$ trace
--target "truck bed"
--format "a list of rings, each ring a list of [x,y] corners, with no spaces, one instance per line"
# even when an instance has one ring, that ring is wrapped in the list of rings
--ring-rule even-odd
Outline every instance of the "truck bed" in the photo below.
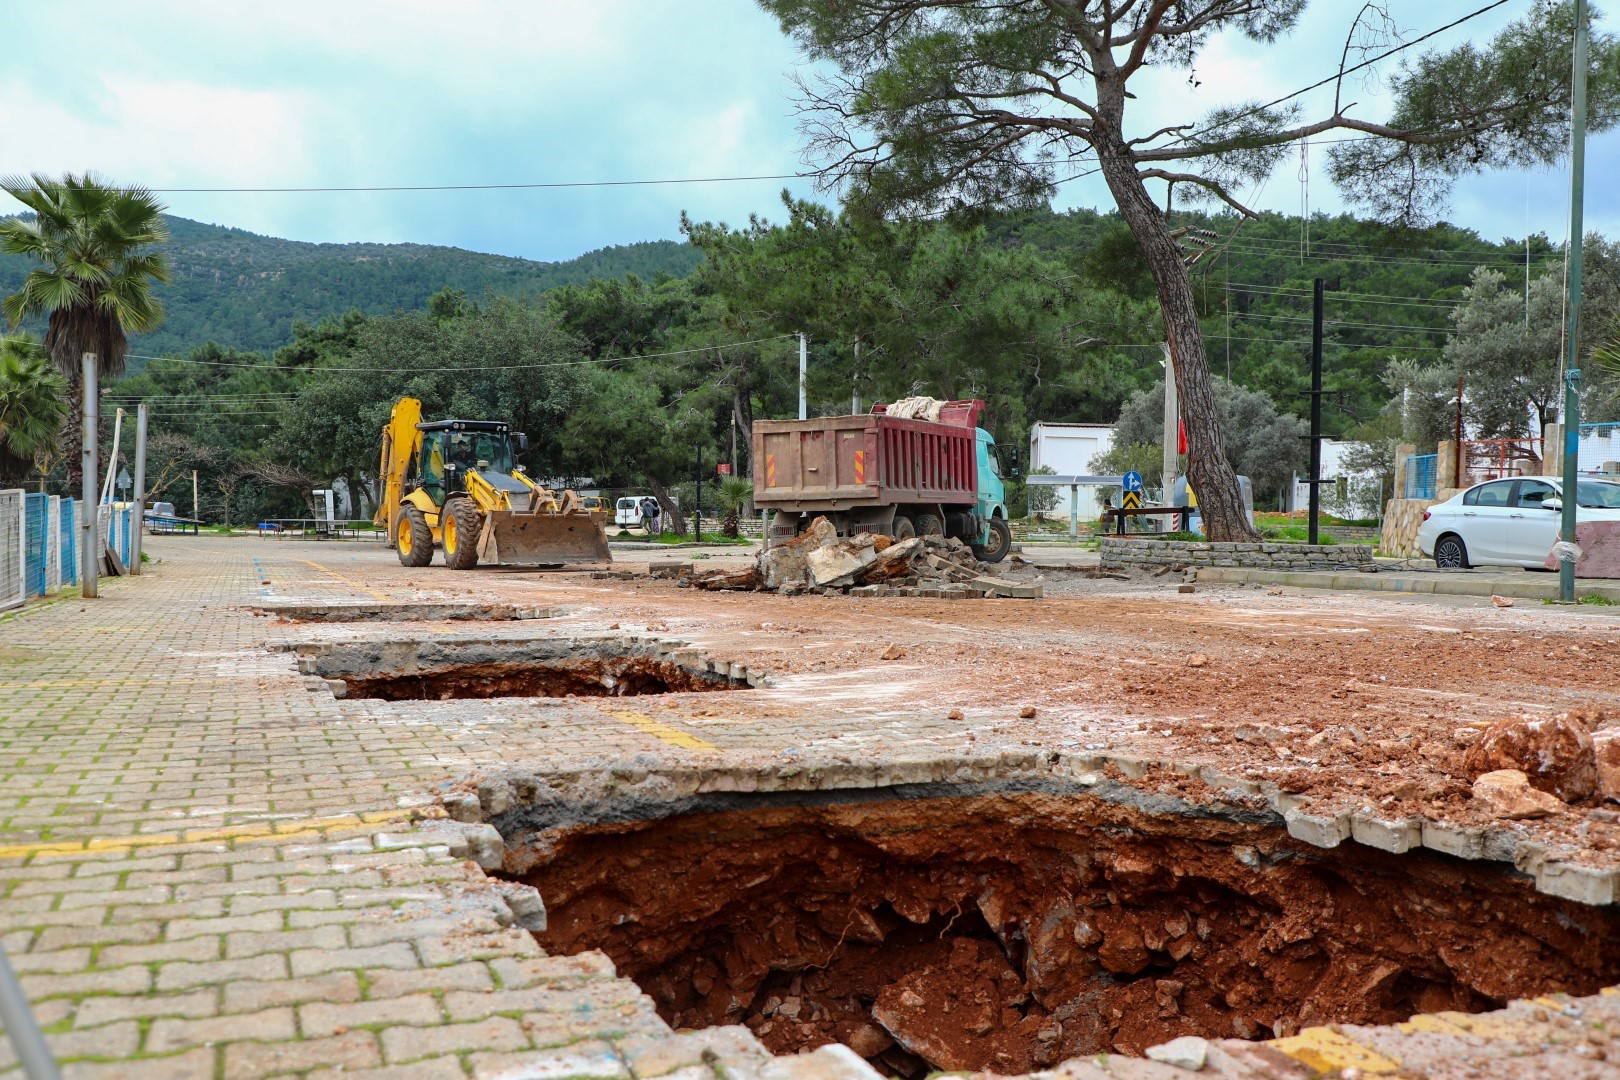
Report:
[[[969,504],[976,499],[977,471],[974,427],[955,424],[896,418],[874,413],[800,420],[759,420],[753,426],[754,502],[761,507],[839,509],[853,506],[916,503]]]

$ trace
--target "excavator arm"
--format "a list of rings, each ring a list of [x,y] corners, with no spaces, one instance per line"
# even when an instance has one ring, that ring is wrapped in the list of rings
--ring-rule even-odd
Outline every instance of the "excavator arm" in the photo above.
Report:
[[[394,529],[404,498],[404,481],[421,444],[421,433],[416,427],[421,418],[421,401],[413,398],[403,398],[394,405],[388,423],[383,427],[378,475],[381,491],[374,523],[387,530],[389,546],[393,546],[395,540]]]

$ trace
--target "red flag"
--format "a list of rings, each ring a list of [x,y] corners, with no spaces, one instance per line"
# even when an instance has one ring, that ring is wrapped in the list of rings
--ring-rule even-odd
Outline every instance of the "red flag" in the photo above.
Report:
[[[1178,453],[1185,455],[1188,451],[1188,446],[1184,423],[1178,419]]]

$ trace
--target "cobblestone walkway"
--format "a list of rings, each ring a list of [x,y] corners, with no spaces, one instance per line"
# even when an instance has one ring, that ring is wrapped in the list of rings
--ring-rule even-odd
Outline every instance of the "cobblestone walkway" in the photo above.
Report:
[[[519,719],[486,710],[465,722],[452,702],[428,710],[432,722],[408,722],[310,686],[283,645],[316,635],[332,641],[360,631],[281,624],[250,612],[257,601],[421,600],[416,587],[311,544],[164,538],[149,543],[160,560],[145,577],[106,582],[98,601],[59,600],[0,621],[0,938],[69,1077],[672,1077],[873,1077],[854,1054],[834,1046],[797,1059],[769,1059],[743,1028],[673,1035],[644,996],[600,955],[547,958],[519,925],[527,902],[521,888],[491,881],[450,842],[434,799],[450,782],[540,742],[560,766],[654,751],[665,758],[716,753],[715,745],[637,715],[562,702]],[[1292,1048],[1233,1047],[1220,1058],[1225,1076],[1288,1075],[1352,1062],[1332,1039],[1316,1036]],[[1168,1066],[1116,1060],[1066,1066],[1067,1075],[1160,1078],[1186,1075]],[[1367,1028],[1365,1072],[1393,1072],[1404,1051],[1396,1034]],[[793,741],[793,731],[734,732],[733,754]],[[1486,1046],[1464,1018],[1417,1034]],[[20,1076],[9,1044],[0,1039],[0,1076]],[[1541,1022],[1570,1022],[1541,1008]]]

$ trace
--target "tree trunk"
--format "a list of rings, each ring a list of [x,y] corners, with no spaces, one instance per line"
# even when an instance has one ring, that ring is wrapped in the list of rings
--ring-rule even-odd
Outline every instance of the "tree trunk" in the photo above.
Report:
[[[1101,170],[1123,216],[1142,249],[1154,279],[1163,314],[1166,335],[1172,351],[1180,409],[1188,444],[1187,478],[1196,495],[1206,537],[1213,541],[1252,541],[1260,538],[1245,512],[1236,473],[1226,458],[1216,403],[1189,274],[1165,220],[1149,196],[1127,148],[1118,138],[1097,138],[1096,149]]]
[[[83,388],[82,378],[77,372],[67,377],[67,411],[59,437],[59,451],[62,455],[65,465],[69,495],[76,499],[80,497],[83,477],[82,456]]]
[[[668,527],[677,534],[684,534],[687,530],[687,525],[679,507],[671,500],[667,487],[660,481],[649,476],[648,485],[659,504]]]

